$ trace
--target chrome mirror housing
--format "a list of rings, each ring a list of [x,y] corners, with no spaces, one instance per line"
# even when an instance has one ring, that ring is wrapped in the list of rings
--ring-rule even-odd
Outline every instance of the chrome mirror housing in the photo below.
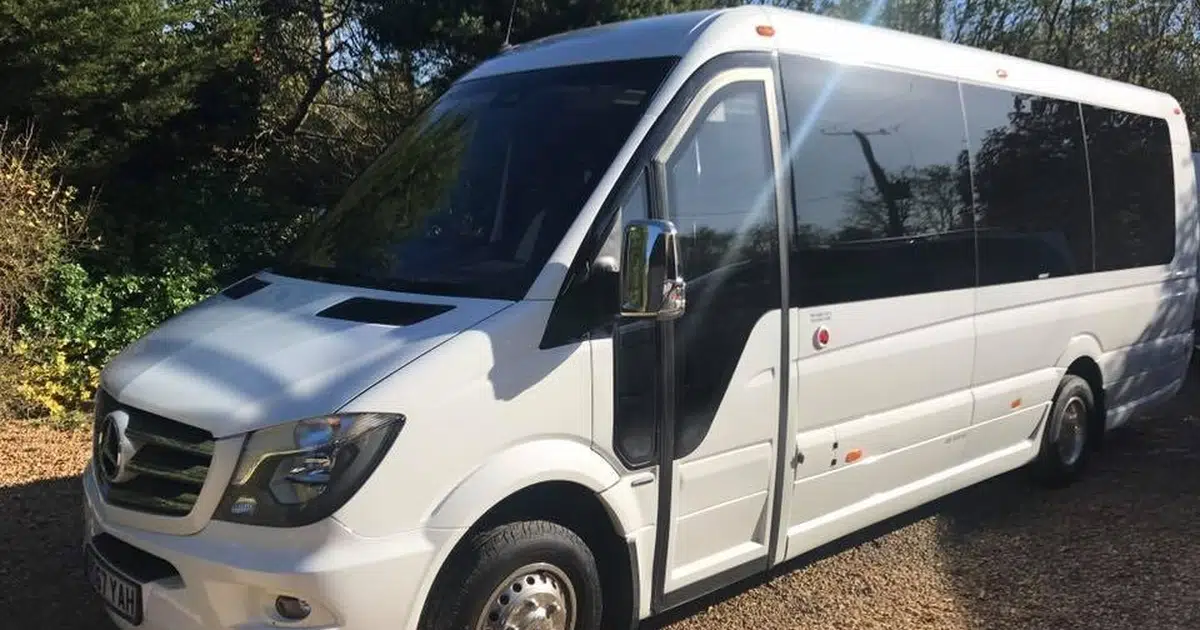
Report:
[[[686,286],[681,273],[678,246],[678,232],[671,221],[638,219],[630,221],[624,228],[622,255],[620,292],[621,300],[621,316],[631,318],[653,318],[663,322],[682,317],[686,307]]]

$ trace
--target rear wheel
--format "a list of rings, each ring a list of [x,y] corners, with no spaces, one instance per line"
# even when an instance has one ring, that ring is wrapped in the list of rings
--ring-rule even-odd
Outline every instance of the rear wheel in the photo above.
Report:
[[[600,579],[595,557],[584,541],[569,529],[548,521],[525,521],[497,526],[476,534],[452,556],[434,588],[420,625],[421,630],[599,630],[602,610]]]
[[[1043,434],[1039,453],[1032,468],[1039,482],[1050,487],[1059,487],[1067,485],[1077,480],[1085,468],[1094,438],[1092,434],[1096,409],[1094,393],[1085,379],[1069,374],[1063,379],[1051,408],[1046,429]]]

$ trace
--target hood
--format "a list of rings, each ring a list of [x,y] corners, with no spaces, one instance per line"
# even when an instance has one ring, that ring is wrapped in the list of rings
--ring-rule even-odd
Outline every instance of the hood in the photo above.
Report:
[[[218,438],[289,421],[333,412],[391,373],[511,304],[505,301],[406,294],[314,282],[260,273],[191,307],[138,340],[109,362],[101,374],[101,386],[122,404],[205,429]]]

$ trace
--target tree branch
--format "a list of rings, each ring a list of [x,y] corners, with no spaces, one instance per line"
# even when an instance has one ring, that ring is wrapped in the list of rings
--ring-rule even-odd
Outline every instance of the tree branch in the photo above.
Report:
[[[313,0],[309,6],[309,17],[313,20],[316,31],[316,44],[317,52],[314,56],[314,65],[312,74],[308,80],[306,88],[293,113],[278,130],[285,136],[293,136],[305,122],[311,112],[313,104],[325,87],[332,75],[330,67],[331,61],[336,52],[330,43],[333,33],[328,27],[326,11],[320,0]]]

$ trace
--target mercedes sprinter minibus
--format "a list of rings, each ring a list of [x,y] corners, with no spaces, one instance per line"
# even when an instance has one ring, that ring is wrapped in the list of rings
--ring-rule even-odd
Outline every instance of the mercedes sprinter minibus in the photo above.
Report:
[[[1188,131],[1179,102],[1157,91],[882,28],[757,6],[612,24],[539,40],[499,54],[457,81],[329,207],[276,265],[246,278],[162,324],[107,364],[96,399],[94,456],[83,477],[86,572],[117,624],[124,629],[591,630],[622,628],[835,543],[873,524],[982,480],[1025,466],[1051,486],[1077,479],[1106,432],[1177,392],[1191,359],[1196,288],[1196,191]]]

